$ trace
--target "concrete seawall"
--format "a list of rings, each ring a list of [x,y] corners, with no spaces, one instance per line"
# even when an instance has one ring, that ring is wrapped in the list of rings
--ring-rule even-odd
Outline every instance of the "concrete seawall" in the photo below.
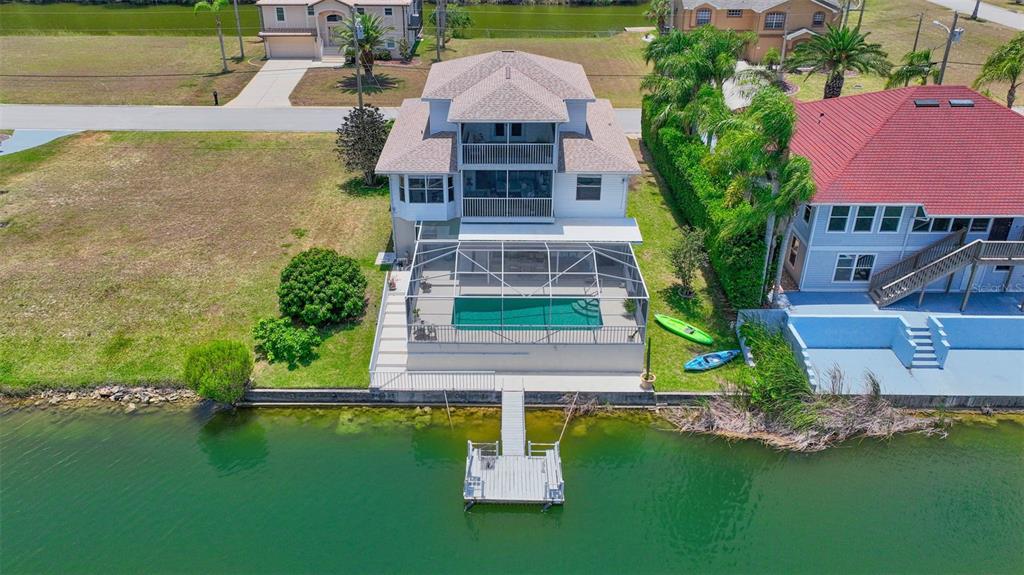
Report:
[[[374,391],[363,389],[339,389],[252,389],[247,391],[241,405],[250,406],[376,405],[388,406],[445,405],[445,393],[441,391]],[[596,400],[599,404],[620,407],[653,407],[657,406],[698,405],[703,401],[719,394],[716,392],[581,392],[579,398],[582,403]],[[920,395],[883,395],[895,407],[928,409],[949,408],[1024,408],[1024,396],[958,396]],[[499,406],[501,402],[500,391],[448,391],[447,404],[459,406]],[[571,398],[575,393],[528,391],[525,395],[525,404],[533,406],[552,406],[563,405],[567,396]]]

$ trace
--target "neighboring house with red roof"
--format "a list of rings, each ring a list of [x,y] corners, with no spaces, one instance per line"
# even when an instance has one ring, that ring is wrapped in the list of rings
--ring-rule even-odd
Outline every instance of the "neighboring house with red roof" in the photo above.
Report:
[[[812,201],[799,209],[786,250],[785,269],[802,291],[867,291],[882,306],[923,289],[956,291],[983,290],[1024,291],[1024,154],[1024,117],[963,86],[920,86],[797,104],[798,124],[791,151],[811,160],[817,191]],[[982,239],[969,250],[961,247]]]
[[[625,216],[630,181],[641,169],[608,100],[597,99],[580,64],[517,51],[496,51],[433,64],[420,98],[404,100],[375,170],[389,179],[394,248],[401,270],[392,273],[396,292],[386,297],[371,366],[371,385],[376,388],[417,387],[416,382],[445,371],[445,385],[463,386],[491,377],[511,377],[510,384],[530,386],[531,374],[563,374],[586,378],[587,384],[637,389],[642,365],[649,298],[631,246],[642,239],[636,221]]]

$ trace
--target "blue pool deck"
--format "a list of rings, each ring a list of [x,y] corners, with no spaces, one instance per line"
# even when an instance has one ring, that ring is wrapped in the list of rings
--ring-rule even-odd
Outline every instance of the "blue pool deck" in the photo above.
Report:
[[[802,358],[819,389],[826,390],[829,386],[828,372],[835,367],[843,372],[846,392],[857,393],[864,391],[864,375],[868,369],[880,379],[883,393],[897,395],[1024,396],[1024,313],[1019,308],[1024,292],[974,293],[964,314],[959,311],[962,294],[928,293],[919,308],[917,295],[880,309],[866,293],[836,292],[823,293],[795,292],[785,294],[779,303],[789,315],[790,339],[795,348],[803,347]],[[918,367],[915,358],[927,355],[929,359],[940,356],[941,366]],[[914,341],[915,332],[922,339]]]

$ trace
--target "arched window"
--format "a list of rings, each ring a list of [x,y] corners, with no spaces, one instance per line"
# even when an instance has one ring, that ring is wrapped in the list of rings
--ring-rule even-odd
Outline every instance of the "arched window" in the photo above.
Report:
[[[696,11],[696,25],[699,26],[710,24],[711,20],[711,10],[708,8],[701,8]]]
[[[338,22],[341,20],[340,16],[335,14],[331,14],[326,16],[326,21],[329,22]]]
[[[820,11],[814,13],[812,20],[812,25],[816,27],[820,27],[824,25],[826,17],[826,13]]]

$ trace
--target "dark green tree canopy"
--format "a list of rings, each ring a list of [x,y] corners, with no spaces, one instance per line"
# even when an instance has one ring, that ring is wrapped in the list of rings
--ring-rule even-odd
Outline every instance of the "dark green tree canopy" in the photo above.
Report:
[[[353,320],[362,314],[366,305],[365,293],[367,281],[357,262],[330,249],[313,248],[297,254],[281,273],[281,281],[278,290],[279,304],[282,314],[312,326],[320,326]]]
[[[366,106],[361,108],[353,108],[344,119],[342,125],[337,129],[336,151],[346,168],[363,174],[364,182],[368,185],[375,185],[376,181],[375,167],[385,144],[390,130],[390,124],[376,106]]]

